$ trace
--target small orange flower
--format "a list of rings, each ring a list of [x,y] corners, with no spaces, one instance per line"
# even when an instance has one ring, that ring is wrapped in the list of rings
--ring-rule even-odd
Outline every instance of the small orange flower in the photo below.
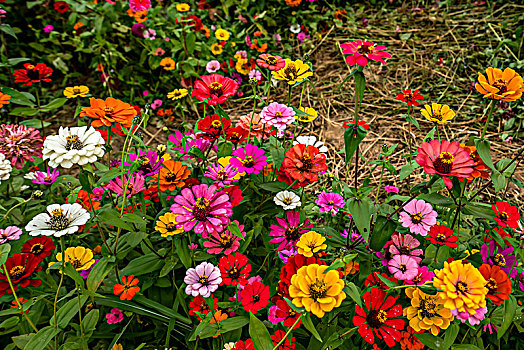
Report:
[[[6,105],[10,104],[10,100],[11,96],[7,94],[0,92],[0,108]]]
[[[303,0],[285,0],[286,4],[291,7],[295,7],[300,5],[302,1]]]
[[[185,185],[183,180],[188,178],[191,173],[188,169],[186,165],[179,161],[168,160],[164,160],[163,167],[160,171],[159,176],[159,191],[165,191],[167,190],[172,191]],[[157,176],[153,177],[153,181],[158,181]]]
[[[478,153],[475,146],[467,146],[461,142],[460,146],[469,153],[471,159],[475,162],[473,167],[474,171],[470,173],[468,178],[468,182],[471,182],[475,178],[480,177],[487,180],[489,174],[487,165],[483,162]]]
[[[94,119],[91,124],[94,127],[99,127],[104,125],[108,127],[118,123],[127,128],[131,128],[133,117],[137,114],[135,109],[129,104],[117,99],[110,97],[108,97],[105,101],[101,99],[90,98],[90,107],[83,107],[80,116],[85,116]]]
[[[478,83],[474,84],[477,91],[484,95],[484,98],[489,98],[497,100],[502,100],[508,102],[512,102],[518,100],[522,95],[524,91],[524,85],[523,78],[511,68],[507,68],[503,71],[500,69],[490,67],[486,69],[486,77],[480,72],[478,76]]]
[[[139,282],[138,278],[133,275],[127,276],[129,277],[124,276],[120,277],[123,284],[114,284],[114,295],[120,295],[120,300],[131,300],[136,293],[140,291],[140,287],[136,286]]]
[[[360,271],[359,263],[358,262],[350,261],[349,263],[345,265],[345,273],[351,275],[353,275],[359,273]]]
[[[148,11],[146,10],[142,11],[140,11],[136,12],[134,17],[136,22],[138,23],[142,23],[146,21],[148,19],[147,14],[148,16]]]
[[[162,66],[164,70],[170,71],[175,69],[176,62],[171,58],[163,58],[160,62],[160,66]]]
[[[131,17],[135,17],[136,15],[136,11],[135,11],[131,8],[130,7],[127,11],[128,16]]]
[[[101,64],[97,64],[97,70],[99,71],[103,71],[104,70],[104,66]]]
[[[82,22],[78,22],[73,26],[74,30],[77,30],[81,28],[84,24]]]
[[[214,315],[210,323],[216,323],[218,324],[221,323],[219,322],[228,318],[228,314],[227,313],[223,313],[219,310],[217,310]],[[212,337],[215,338],[216,338],[221,334],[219,333],[214,336]]]
[[[82,205],[86,210],[91,211],[94,209],[99,209],[101,205],[99,201],[98,203],[94,198],[95,197],[93,194],[89,194],[88,192],[84,190],[80,190],[77,195],[77,198],[76,202]],[[91,205],[92,202],[92,207]]]

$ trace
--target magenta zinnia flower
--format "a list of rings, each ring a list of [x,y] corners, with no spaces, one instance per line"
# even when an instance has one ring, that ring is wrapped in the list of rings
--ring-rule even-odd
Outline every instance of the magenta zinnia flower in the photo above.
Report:
[[[198,156],[192,155],[188,155],[188,154],[194,146],[203,153],[205,154],[211,145],[210,141],[200,137],[201,133],[195,133],[190,130],[183,133],[177,130],[175,130],[174,134],[169,135],[168,139],[173,145],[172,150],[176,152],[181,156],[181,159],[188,159],[192,157],[199,161],[203,161]]]
[[[19,227],[15,226],[9,226],[4,229],[0,229],[0,244],[4,244],[8,241],[17,240],[19,239],[23,232],[22,231]]]
[[[408,280],[404,280],[405,285],[422,285],[429,281],[433,280],[433,279],[435,275],[427,266],[420,267],[419,265],[417,275],[412,279]]]
[[[124,196],[124,188],[126,188],[126,194],[127,198],[140,192],[145,190],[145,180],[144,176],[138,173],[136,173],[130,176],[127,174],[120,176],[118,176],[109,182],[105,187],[105,188],[114,192],[119,196]]]
[[[184,281],[187,285],[185,291],[187,295],[191,295],[195,297],[199,295],[205,298],[209,297],[213,291],[214,293],[222,281],[220,269],[212,264],[207,262],[203,262],[194,268],[191,268],[186,271],[186,275]]]
[[[509,247],[505,246],[503,248],[499,247],[493,240],[487,244],[483,244],[480,250],[482,257],[483,263],[489,264],[493,266],[499,266],[509,277],[513,278],[517,275],[518,271],[516,267],[518,266],[518,262],[514,253],[514,247],[510,246]]]
[[[391,256],[400,255],[406,255],[411,257],[418,263],[422,262],[423,250],[421,249],[415,249],[420,246],[420,242],[409,234],[403,235],[400,233],[394,233],[391,238],[391,244],[389,247],[389,251]]]
[[[124,165],[130,167],[132,163],[136,162],[139,164],[139,168],[136,170],[140,173],[145,177],[154,175],[158,173],[162,167],[163,158],[159,157],[158,153],[150,150],[146,151],[144,150],[140,150],[139,154],[135,153],[130,153],[128,156],[129,158],[127,162],[124,162]]]
[[[149,0],[129,0],[129,5],[132,10],[136,12],[141,11],[148,10],[150,7],[151,9],[151,1]]]
[[[274,224],[269,227],[271,231],[268,236],[275,237],[268,242],[271,244],[279,244],[278,250],[296,248],[296,243],[300,238],[302,234],[308,232],[308,228],[313,228],[313,225],[309,223],[309,219],[306,219],[302,225],[301,222],[300,212],[286,211],[286,220],[281,218],[275,217],[279,225]]]
[[[215,185],[222,187],[230,185],[233,182],[239,181],[240,174],[237,177],[238,171],[238,167],[228,163],[225,166],[218,161],[218,163],[210,164],[207,170],[203,176],[213,179],[215,181]]]
[[[218,254],[223,253],[224,255],[228,255],[236,251],[239,247],[241,238],[226,229],[220,233],[215,231],[208,238],[208,240],[203,242],[204,247],[209,248],[207,251],[210,254]],[[245,237],[244,225],[240,225],[238,221],[235,220],[235,222],[239,228],[242,237]]]
[[[403,227],[409,228],[411,233],[418,234],[426,236],[432,226],[436,224],[437,212],[433,210],[431,204],[427,203],[423,200],[412,199],[404,208],[404,211],[399,215],[400,221]]]
[[[295,113],[293,109],[283,104],[280,104],[276,102],[272,102],[272,103],[265,107],[263,109],[260,114],[262,122],[275,127],[281,131],[285,129],[287,125],[295,121]]]
[[[37,177],[31,181],[36,184],[49,185],[53,184],[57,179],[59,175],[59,173],[58,169],[54,169],[51,173],[49,167],[47,167],[47,171],[45,172],[41,172],[39,171],[35,172],[36,176]]]
[[[449,176],[454,176],[460,178],[468,178],[470,174],[474,171],[473,167],[475,163],[471,158],[467,151],[460,147],[459,142],[455,141],[450,142],[446,140],[439,141],[433,140],[429,142],[424,142],[418,150],[418,154],[415,159],[418,164],[423,167],[425,172],[430,175],[437,174],[442,176],[445,184],[448,188],[452,188],[452,182]]]
[[[217,186],[213,185],[209,186],[205,184],[201,184],[188,188],[183,189],[180,195],[175,196],[175,203],[171,207],[171,211],[177,215],[176,220],[178,228],[183,228],[186,232],[194,229],[195,233],[200,234],[205,238],[214,232],[222,232],[229,223],[229,218],[232,214],[232,206],[230,202],[229,197],[223,190],[217,190]]]
[[[386,47],[382,45],[377,45],[371,42],[358,40],[360,41],[356,41],[342,44],[340,46],[343,50],[343,54],[347,54],[348,56],[346,59],[349,65],[353,65],[357,64],[363,67],[367,65],[369,60],[380,62],[386,66],[385,58],[391,58],[391,54],[384,51]]]
[[[8,125],[4,124],[0,126],[0,153],[2,153],[11,161],[11,165],[19,169],[23,168],[25,161],[35,161],[35,157],[39,158],[42,157],[42,152],[43,140],[38,130],[31,127],[27,127],[23,125]]]
[[[247,144],[244,148],[239,148],[233,151],[232,155],[237,158],[233,158],[229,161],[231,165],[238,168],[238,172],[241,173],[246,172],[250,174],[259,174],[267,164],[267,157],[263,156],[265,152],[263,149],[251,144]]]
[[[344,207],[345,202],[340,194],[332,192],[331,193],[325,192],[321,192],[315,202],[320,208],[318,211],[324,213],[329,212],[333,215],[336,215],[340,209]]]
[[[396,255],[389,261],[388,266],[389,272],[393,274],[396,279],[400,280],[410,280],[414,278],[418,273],[418,264],[412,257],[405,255]]]
[[[112,308],[108,314],[106,314],[107,323],[110,324],[115,324],[121,322],[123,319],[123,312],[119,309],[115,307],[113,308]]]

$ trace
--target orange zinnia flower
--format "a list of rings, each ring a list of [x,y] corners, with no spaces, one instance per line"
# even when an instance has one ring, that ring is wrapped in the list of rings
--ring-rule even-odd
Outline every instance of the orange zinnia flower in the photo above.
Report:
[[[109,127],[114,124],[118,123],[127,128],[131,128],[133,117],[137,114],[135,109],[129,104],[117,99],[110,97],[108,97],[105,101],[101,99],[90,98],[90,107],[83,107],[80,116],[85,116],[94,119],[91,124],[94,127],[99,127],[104,125]]]
[[[228,314],[227,313],[223,313],[219,310],[217,310],[214,315],[212,319],[209,323],[215,323],[219,324],[219,322],[228,318]],[[221,334],[219,333],[214,336],[212,337],[215,338],[216,338]]]
[[[136,286],[139,282],[138,278],[133,275],[127,276],[129,277],[124,276],[120,277],[123,284],[114,284],[114,295],[120,295],[120,300],[131,300],[136,293],[140,291],[140,287]]]
[[[162,66],[164,70],[170,71],[175,69],[176,63],[172,58],[163,58],[160,62],[160,66]]]
[[[412,328],[413,327],[408,326],[405,331],[402,332],[402,337],[399,342],[402,350],[420,350],[424,348],[424,344],[414,335],[417,333],[423,333],[423,331],[417,332]]]
[[[4,107],[2,106],[10,104],[10,100],[11,96],[7,94],[0,92],[0,107]]]
[[[479,73],[478,82],[474,85],[477,91],[484,95],[484,98],[491,98],[497,100],[502,100],[508,102],[516,101],[521,97],[524,90],[524,86],[523,79],[520,75],[510,68],[507,68],[503,71],[500,69],[489,67],[486,70],[487,79],[483,74]]]
[[[489,174],[487,165],[484,163],[478,154],[475,146],[467,146],[464,144],[460,144],[461,147],[469,153],[470,157],[474,162],[473,169],[475,170],[469,174],[468,181],[469,183],[475,178],[480,177],[487,180]]]
[[[191,173],[188,169],[186,165],[179,161],[168,160],[164,160],[163,167],[160,171],[158,180],[155,176],[152,181],[159,181],[159,191],[165,191],[167,190],[172,191],[185,185],[183,180],[188,178]]]
[[[512,284],[506,273],[498,266],[492,266],[488,264],[484,264],[479,267],[480,272],[487,281],[486,287],[488,290],[488,294],[485,296],[489,299],[496,305],[500,305],[510,298],[508,297],[512,292]]]

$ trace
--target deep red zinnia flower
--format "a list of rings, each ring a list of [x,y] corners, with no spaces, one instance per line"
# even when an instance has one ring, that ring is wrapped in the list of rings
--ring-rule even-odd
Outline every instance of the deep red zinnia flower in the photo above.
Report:
[[[485,296],[488,298],[496,305],[500,305],[510,298],[508,297],[512,292],[512,283],[505,272],[498,266],[492,266],[489,264],[484,264],[479,267],[479,271],[483,276],[487,282],[485,286],[488,290],[488,294]]]
[[[388,276],[386,273],[380,273],[376,271],[369,275],[368,276],[364,282],[365,287],[375,286],[385,290],[389,289],[389,285],[388,287],[378,276],[379,275],[397,284],[398,284],[398,280],[396,278]]]
[[[235,343],[233,350],[255,350],[255,348],[252,339],[247,339],[246,341],[240,340]]]
[[[296,179],[298,187],[303,187],[316,181],[318,181],[318,173],[327,170],[326,159],[325,154],[319,152],[319,148],[309,145],[297,144],[285,153],[285,157],[279,172],[278,180],[290,184],[294,183]]]
[[[44,63],[38,63],[35,65],[29,63],[24,64],[24,69],[15,70],[13,74],[15,77],[15,83],[22,83],[22,86],[30,86],[34,83],[42,82],[49,82],[52,80],[49,78],[52,74],[53,70]]]
[[[280,298],[276,303],[277,308],[276,309],[275,316],[280,319],[284,319],[283,323],[285,327],[289,327],[293,326],[298,318],[300,317],[301,313],[297,313],[294,309],[290,307],[286,301]],[[302,323],[301,319],[295,326],[294,329],[299,328]]]
[[[44,236],[35,237],[30,239],[23,244],[21,252],[31,254],[35,256],[39,259],[42,260],[47,257],[51,255],[55,248],[54,243],[51,238]]]
[[[403,89],[402,92],[396,95],[396,100],[399,100],[407,103],[408,106],[417,106],[420,104],[416,101],[423,100],[425,100],[421,93],[417,90],[412,91],[411,89]]]
[[[192,96],[196,97],[198,100],[203,101],[207,100],[207,104],[210,105],[222,104],[226,101],[228,97],[235,95],[239,86],[237,82],[230,78],[217,74],[205,75],[201,76],[201,80],[197,80],[194,85]]]
[[[195,15],[190,15],[184,18],[183,16],[180,20],[186,26],[191,26],[192,31],[201,31],[204,27],[200,18]],[[176,19],[176,23],[178,23],[178,19]]]
[[[194,300],[190,302],[189,307],[189,312],[188,312],[190,316],[196,316],[200,322],[202,320],[199,314],[206,315],[210,312],[210,309],[204,298],[200,295],[199,295],[193,299]],[[218,298],[213,298],[214,304],[218,303]]]
[[[251,266],[248,262],[248,258],[241,253],[237,252],[233,255],[224,256],[220,259],[219,264],[222,279],[222,283],[219,285],[228,285],[235,286],[239,284],[242,280],[246,280],[248,278],[251,271]]]
[[[428,239],[432,244],[437,245],[445,245],[451,248],[455,248],[459,245],[455,242],[457,242],[458,238],[457,236],[453,236],[453,230],[443,225],[435,225],[431,227],[431,228],[426,239]]]
[[[221,118],[217,113],[212,115],[208,115],[198,121],[198,130],[200,130],[204,133],[200,134],[203,138],[212,142],[216,140],[228,132],[231,126],[231,121],[224,117]],[[223,123],[223,128],[221,127]]]
[[[365,130],[369,130],[369,125],[363,120],[359,120],[357,125],[360,126],[362,126]],[[343,123],[343,128],[346,129],[350,127],[350,126],[354,126],[355,122],[355,120],[351,121],[347,121]]]
[[[405,321],[396,317],[402,317],[403,309],[400,304],[395,304],[398,297],[386,296],[386,292],[380,288],[373,288],[362,296],[365,304],[365,309],[355,305],[355,311],[357,315],[353,317],[353,324],[358,327],[359,334],[363,337],[365,341],[371,344],[375,344],[375,336],[384,340],[389,347],[393,347],[400,340],[401,336],[400,331],[404,329]]]
[[[25,288],[29,286],[37,287],[41,285],[42,281],[38,279],[31,279],[31,275],[36,272],[40,271],[42,267],[38,265],[42,262],[40,258],[32,254],[15,254],[11,257],[8,257],[5,263],[5,267],[7,270],[15,291],[17,290],[18,286]],[[13,294],[6,276],[4,269],[0,269],[0,297],[6,293]]]
[[[277,348],[274,350],[290,350],[295,349],[295,337],[292,337],[290,342],[289,338],[286,338],[284,342]],[[286,332],[281,330],[277,330],[271,337],[274,346],[275,346],[285,337],[286,333]]]
[[[515,206],[511,206],[508,202],[498,201],[492,205],[492,209],[495,213],[494,220],[502,227],[509,227],[515,229],[518,227],[518,222],[520,219],[520,213],[518,213],[518,208]]]
[[[501,237],[504,242],[504,245],[509,246],[511,246],[511,244],[507,239],[508,237],[511,238],[513,237],[507,232],[503,229],[498,227],[496,227],[492,229]],[[489,242],[488,243],[493,240],[492,232],[491,234],[489,231],[490,230],[486,230],[487,235],[485,238],[485,242]],[[498,247],[500,245],[495,241],[495,243]]]
[[[236,145],[243,142],[247,139],[248,133],[249,132],[240,126],[235,126],[237,127],[229,128],[226,132],[226,139]]]
[[[289,293],[289,288],[291,281],[292,276],[296,274],[299,269],[304,266],[312,264],[325,265],[327,264],[316,256],[308,257],[299,254],[289,257],[287,262],[281,269],[280,276],[280,280],[277,286],[277,291],[278,295],[273,298],[272,302],[276,303],[280,297],[290,298]]]
[[[254,315],[261,309],[267,306],[269,301],[270,295],[269,287],[259,282],[256,281],[252,283],[245,285],[244,289],[240,292],[241,302],[245,311],[247,312],[251,311]]]
[[[68,11],[70,8],[67,2],[63,1],[56,1],[54,4],[54,9],[58,12],[62,14]]]

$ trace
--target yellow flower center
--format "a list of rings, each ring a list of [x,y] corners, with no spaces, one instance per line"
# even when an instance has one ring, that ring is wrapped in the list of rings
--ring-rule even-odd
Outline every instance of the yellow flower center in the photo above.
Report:
[[[317,303],[318,299],[325,298],[327,294],[327,289],[324,281],[317,279],[316,280],[313,284],[311,284],[309,288],[310,296]]]
[[[289,197],[287,197],[283,199],[283,203],[287,205],[290,205],[292,203],[292,199]]]
[[[270,56],[265,58],[265,62],[269,65],[275,65],[279,62],[277,60],[274,56]]]
[[[498,79],[493,83],[493,87],[494,87],[500,90],[497,92],[500,94],[507,92],[507,82],[503,79]]]
[[[365,55],[373,53],[374,49],[374,46],[372,45],[359,45],[357,48],[357,52],[363,55]]]
[[[209,86],[209,88],[213,94],[217,94],[222,93],[223,84],[216,82],[212,82]]]
[[[405,272],[407,270],[407,266],[403,263],[400,263],[398,268],[401,272]]]
[[[501,212],[500,215],[499,214],[501,220],[503,221],[507,221],[509,219],[509,215],[505,212]]]
[[[79,139],[78,135],[71,135],[69,136],[66,137],[67,144],[66,142],[65,149],[68,151],[75,149],[73,150],[80,150],[82,149],[84,145],[83,144]]]
[[[494,294],[498,288],[497,283],[493,278],[490,278],[485,286],[488,290],[488,294]]]
[[[437,308],[438,304],[436,302],[436,298],[431,296],[428,296],[428,297],[420,299],[420,303],[417,309],[421,312],[420,316],[430,318],[437,316],[438,312]]]
[[[420,223],[422,221],[423,217],[421,213],[420,212],[416,212],[412,214],[411,219],[412,217],[412,222],[416,224]]]
[[[23,266],[17,265],[10,269],[9,274],[10,278],[16,280],[20,278],[24,275],[25,269],[25,267]]]
[[[247,157],[242,161],[245,167],[253,167],[254,164],[254,160],[252,156],[249,156]]]
[[[220,242],[221,246],[225,248],[229,248],[232,245],[233,241],[232,237],[231,237],[227,234],[226,233],[222,233],[220,237]]]
[[[275,114],[276,117],[281,117],[282,116],[282,112],[280,111],[276,111]]]
[[[30,252],[31,253],[35,255],[38,255],[42,253],[44,249],[44,246],[42,244],[38,243],[36,244],[35,244],[31,247]]]
[[[493,257],[493,261],[495,265],[500,266],[506,266],[506,263],[505,258],[501,253],[497,254]]]
[[[208,281],[208,276],[206,275],[202,275],[201,277],[200,275],[199,282],[202,284],[206,284]]]
[[[73,93],[76,94],[80,94],[81,92],[80,88],[74,87],[73,89]]]

